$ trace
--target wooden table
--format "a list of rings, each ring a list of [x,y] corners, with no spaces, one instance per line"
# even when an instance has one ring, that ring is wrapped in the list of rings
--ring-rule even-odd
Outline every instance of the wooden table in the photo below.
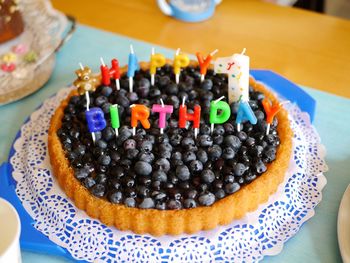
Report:
[[[179,47],[184,51],[192,54],[198,51],[206,53],[218,48],[220,56],[227,56],[240,51],[243,47],[247,47],[247,53],[251,58],[251,68],[259,68],[270,69],[283,75],[294,82],[350,98],[350,21],[293,8],[277,6],[256,0],[225,0],[218,6],[213,18],[207,21],[199,23],[185,23],[163,15],[158,8],[155,0],[134,0],[130,1],[114,0],[53,0],[54,7],[66,13],[74,15],[79,22],[92,26],[175,49]]]

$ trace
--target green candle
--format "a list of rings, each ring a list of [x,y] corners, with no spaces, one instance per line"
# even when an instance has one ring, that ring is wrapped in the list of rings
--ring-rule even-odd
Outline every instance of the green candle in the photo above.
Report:
[[[113,128],[115,129],[116,135],[117,137],[118,135],[118,128],[120,127],[119,114],[118,108],[118,104],[113,104],[115,105],[111,105],[110,108],[111,123]]]
[[[214,128],[214,124],[221,124],[225,122],[230,118],[231,112],[230,106],[227,102],[219,100],[223,98],[223,97],[219,99],[214,101],[211,101],[210,106],[210,116],[209,121],[211,124],[211,130],[212,132]],[[221,111],[220,112],[220,113],[217,112]]]

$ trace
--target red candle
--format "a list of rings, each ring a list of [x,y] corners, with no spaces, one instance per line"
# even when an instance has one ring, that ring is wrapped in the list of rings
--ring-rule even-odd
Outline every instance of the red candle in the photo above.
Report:
[[[120,79],[120,74],[119,63],[117,59],[113,59],[111,62],[112,64],[112,68],[110,72],[112,75],[114,79]]]
[[[110,85],[110,75],[108,67],[105,65],[101,65],[100,68],[101,72],[102,80],[103,85],[107,85],[106,86]]]
[[[183,105],[181,105],[179,109],[179,127],[181,128],[185,128],[186,126],[186,122],[188,121],[192,121],[193,123],[193,128],[198,129],[200,125],[200,119],[201,107],[198,105],[197,104],[194,108],[194,113],[188,113],[187,110],[187,106]]]

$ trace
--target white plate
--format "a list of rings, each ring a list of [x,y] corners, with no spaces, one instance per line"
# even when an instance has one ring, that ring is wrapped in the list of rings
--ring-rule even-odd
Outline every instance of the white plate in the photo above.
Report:
[[[338,241],[341,254],[344,263],[350,263],[350,185],[349,185],[346,190],[341,201],[338,214],[338,227],[337,225],[338,233]]]

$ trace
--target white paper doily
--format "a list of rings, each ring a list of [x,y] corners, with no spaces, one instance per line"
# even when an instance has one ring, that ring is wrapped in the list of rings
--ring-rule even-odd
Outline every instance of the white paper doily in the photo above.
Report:
[[[324,158],[325,150],[316,131],[310,123],[308,115],[301,112],[297,106],[293,105],[288,106],[294,137],[294,154],[284,181],[280,186],[276,194],[270,197],[269,201],[241,220],[237,220],[226,226],[222,226],[210,231],[205,231],[192,235],[156,237],[149,235],[137,235],[130,232],[119,231],[112,227],[107,227],[97,220],[91,218],[75,207],[59,187],[50,170],[49,157],[47,151],[47,135],[50,119],[59,102],[68,95],[70,88],[66,88],[59,91],[56,96],[47,99],[41,107],[31,115],[29,120],[21,127],[21,134],[14,144],[14,154],[10,161],[13,167],[13,176],[17,182],[16,191],[25,208],[35,221],[35,227],[50,238],[55,243],[67,249],[75,259],[98,262],[211,262],[218,261],[241,262],[255,262],[260,260],[266,255],[276,255],[281,251],[285,242],[296,233],[304,222],[314,215],[314,208],[322,199],[322,190],[326,183],[326,179],[323,174],[327,169]]]

